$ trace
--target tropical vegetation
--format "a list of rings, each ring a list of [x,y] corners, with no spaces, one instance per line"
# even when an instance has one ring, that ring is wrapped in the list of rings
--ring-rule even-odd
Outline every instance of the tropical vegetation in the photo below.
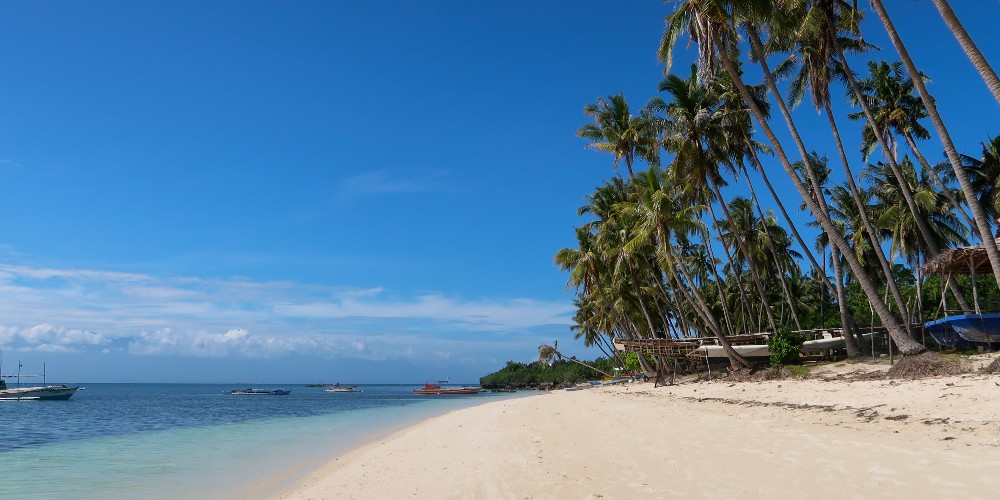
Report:
[[[676,339],[717,336],[734,370],[751,367],[726,341],[737,334],[843,327],[849,356],[864,356],[866,348],[854,331],[858,325],[882,325],[903,356],[926,352],[928,344],[909,327],[948,310],[972,311],[974,302],[996,300],[1000,276],[1000,254],[993,236],[1000,205],[1000,137],[961,146],[977,153],[966,155],[952,139],[926,84],[928,76],[918,70],[882,1],[810,0],[667,0],[665,29],[657,51],[665,69],[656,96],[636,107],[622,94],[609,95],[583,107],[588,121],[577,132],[590,149],[610,155],[613,175],[588,194],[578,212],[584,222],[575,230],[576,245],[559,250],[554,262],[568,274],[576,306],[573,331],[585,345],[600,348],[609,361],[624,366],[625,360],[613,347],[613,339]],[[975,292],[970,277],[925,276],[921,263],[951,248],[973,244],[985,246],[994,276],[979,276]],[[933,0],[935,6],[992,93],[1000,105],[1000,82],[945,0]],[[861,18],[874,12],[900,60],[873,60],[878,48],[864,41]],[[830,134],[803,136],[793,109],[808,97]],[[691,67],[675,68],[672,62],[682,42],[697,48],[697,60]],[[860,123],[859,150],[848,151],[840,126],[854,122]],[[648,374],[658,373],[667,359],[639,357],[637,361]],[[943,145],[944,163],[932,163],[927,140]],[[806,223],[788,213],[800,207],[809,214]],[[776,181],[794,187],[778,193]],[[728,194],[735,183],[742,187],[740,195]],[[802,233],[807,229],[818,236],[809,242]],[[816,151],[831,151],[833,161]],[[891,59],[888,50],[876,54]]]

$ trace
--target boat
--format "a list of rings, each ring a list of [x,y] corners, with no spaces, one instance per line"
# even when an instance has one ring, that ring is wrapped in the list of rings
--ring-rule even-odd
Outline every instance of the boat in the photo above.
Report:
[[[363,392],[362,390],[353,386],[345,386],[338,383],[334,383],[324,390],[324,392],[345,393]]]
[[[49,385],[30,387],[23,387],[9,388],[3,380],[0,380],[0,400],[68,400],[79,388],[79,386],[69,386],[64,384],[56,385]]]
[[[225,394],[236,395],[263,395],[282,396],[290,394],[290,390],[277,389],[271,390],[265,390],[253,388],[239,388],[225,392]]]
[[[735,345],[731,346],[737,353],[744,357],[750,358],[765,357],[771,357],[771,352],[766,344],[757,344],[753,345]],[[690,355],[693,356],[697,355],[702,357],[713,358],[726,358],[727,356],[722,345],[703,345],[692,350]]]
[[[481,393],[482,389],[478,387],[465,387],[443,388],[441,385],[426,383],[424,387],[420,389],[414,389],[412,393],[422,395],[468,395]]]
[[[982,345],[1000,344],[1000,314],[990,313],[992,314],[966,314],[949,316],[925,324],[926,329],[939,344],[950,347],[965,348]]]
[[[45,365],[43,362],[43,370],[42,374],[43,382],[42,386],[20,387],[20,377],[35,377],[38,375],[20,375],[21,364],[19,360],[17,375],[0,375],[0,400],[67,400],[77,392],[80,388],[79,386],[69,386],[65,384],[55,385],[47,385],[45,382]],[[3,378],[16,378],[18,382],[17,387],[9,388]],[[2,369],[2,350],[0,350],[0,369]]]
[[[799,353],[806,355],[820,353],[825,351],[843,349],[845,345],[845,339],[841,336],[836,336],[828,332],[822,334],[821,338],[804,341]],[[742,356],[749,358],[771,357],[771,353],[767,344],[746,344],[744,345],[732,345],[733,349]],[[726,353],[721,345],[710,345],[706,344],[692,350],[691,352],[707,358],[727,358]],[[870,332],[862,335],[862,340],[870,340],[872,335]]]

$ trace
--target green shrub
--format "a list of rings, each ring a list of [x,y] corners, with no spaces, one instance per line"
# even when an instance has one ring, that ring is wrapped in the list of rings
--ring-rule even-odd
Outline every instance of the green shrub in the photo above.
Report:
[[[637,353],[633,352],[627,352],[624,357],[624,367],[625,371],[635,373],[640,373],[643,371]],[[654,364],[655,362],[650,356],[643,354],[649,364]],[[599,358],[599,360],[603,360],[605,358]]]
[[[785,365],[800,363],[799,352],[804,342],[804,337],[794,332],[781,328],[768,339],[768,347],[771,353],[770,364],[775,367]]]

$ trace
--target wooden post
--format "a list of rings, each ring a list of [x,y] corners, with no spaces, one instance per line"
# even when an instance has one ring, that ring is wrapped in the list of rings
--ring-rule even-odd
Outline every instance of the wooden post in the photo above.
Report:
[[[972,286],[974,301],[974,308],[976,314],[981,314],[980,306],[978,300],[977,284],[976,269],[975,271],[976,265],[974,258],[971,254],[969,258],[970,267],[970,271],[972,282]]]
[[[892,340],[890,336],[889,337],[888,332],[886,332],[888,352],[889,352],[890,366],[894,365],[894,361],[892,347]]]

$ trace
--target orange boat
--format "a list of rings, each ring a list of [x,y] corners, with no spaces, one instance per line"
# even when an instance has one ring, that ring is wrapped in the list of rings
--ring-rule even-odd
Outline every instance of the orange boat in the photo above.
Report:
[[[457,395],[478,394],[482,389],[480,388],[470,387],[443,388],[439,385],[427,383],[422,389],[414,389],[413,394],[430,395]]]

